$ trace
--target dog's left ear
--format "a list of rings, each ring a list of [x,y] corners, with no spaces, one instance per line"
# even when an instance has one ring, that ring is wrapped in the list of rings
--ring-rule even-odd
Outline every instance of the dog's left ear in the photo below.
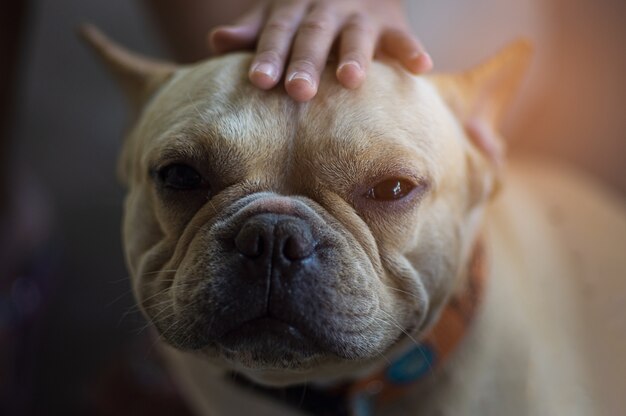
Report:
[[[79,29],[80,35],[97,54],[123,90],[136,115],[150,97],[170,78],[177,68],[176,65],[147,58],[131,52],[107,38],[104,34],[92,25],[84,24]]]
[[[530,43],[524,40],[520,40],[505,48],[490,59],[471,70],[458,74],[438,74],[430,77],[437,87],[442,97],[451,108],[463,125],[468,136],[476,147],[497,167],[503,162],[504,144],[499,134],[499,128],[508,107],[515,97],[521,82],[528,68],[532,51]]]

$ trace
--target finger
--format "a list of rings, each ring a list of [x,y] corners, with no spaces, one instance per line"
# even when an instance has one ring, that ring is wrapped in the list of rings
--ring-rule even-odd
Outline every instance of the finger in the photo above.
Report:
[[[268,17],[259,39],[256,55],[250,67],[249,76],[252,83],[261,89],[269,89],[277,84],[282,74],[296,30],[306,11],[306,2],[296,0],[289,2],[279,3],[268,13]]]
[[[340,23],[338,15],[325,3],[312,8],[302,22],[295,38],[290,61],[287,71],[285,86],[288,94],[297,101],[309,101],[317,92],[321,72],[326,65],[329,52],[339,29]]]
[[[406,31],[395,29],[385,29],[381,35],[380,41],[380,45],[383,51],[390,56],[398,60],[405,68],[414,73],[418,74],[431,70],[433,65],[432,60],[421,44],[416,38]]]
[[[209,45],[212,51],[216,54],[221,54],[235,50],[250,49],[254,46],[258,32],[258,28],[253,26],[221,26],[214,29],[209,35]]]
[[[342,30],[339,55],[339,62],[336,73],[337,78],[341,84],[348,88],[353,89],[359,87],[364,80],[368,69],[373,57],[376,41],[376,31],[372,22],[363,15],[358,14],[350,17],[347,21]]]
[[[215,53],[220,54],[235,50],[251,48],[253,47],[263,23],[264,13],[262,7],[255,7],[231,25],[221,25],[212,30],[208,35],[208,41],[210,49]]]

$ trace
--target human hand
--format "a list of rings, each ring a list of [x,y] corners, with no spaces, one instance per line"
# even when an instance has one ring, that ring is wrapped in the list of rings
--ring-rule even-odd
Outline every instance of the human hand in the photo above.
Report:
[[[333,44],[337,42],[339,58],[336,73],[338,81],[347,88],[354,89],[361,85],[375,53],[381,53],[396,59],[408,70],[417,74],[432,69],[432,61],[419,42],[410,32],[401,0],[259,0],[256,5],[233,25],[216,27],[209,35],[210,46],[217,54],[252,47],[256,44],[256,54],[251,64],[249,76],[252,83],[262,89],[271,89],[285,76],[285,87],[288,94],[297,101],[309,101],[317,92],[321,72],[325,66]]]

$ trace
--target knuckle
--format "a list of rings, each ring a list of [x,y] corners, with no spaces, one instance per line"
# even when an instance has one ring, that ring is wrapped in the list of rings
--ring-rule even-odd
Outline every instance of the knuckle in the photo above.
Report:
[[[274,34],[284,34],[292,32],[293,28],[293,24],[287,19],[281,18],[279,19],[273,19],[267,22],[265,28],[268,31]]]
[[[319,18],[311,18],[303,21],[301,25],[301,29],[303,32],[314,33],[314,34],[327,32],[330,28],[329,22],[323,19]]]
[[[344,30],[349,31],[359,32],[363,34],[370,35],[374,35],[375,31],[374,27],[366,16],[360,13],[352,15],[348,18],[344,26]]]

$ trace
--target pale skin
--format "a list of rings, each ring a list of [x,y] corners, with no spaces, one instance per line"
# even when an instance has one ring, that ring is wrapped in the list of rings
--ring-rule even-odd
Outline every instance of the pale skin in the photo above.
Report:
[[[167,20],[177,19],[191,21],[192,25],[200,26],[200,16],[207,15],[205,30],[216,24],[231,20],[233,15],[240,15],[233,24],[216,26],[208,35],[208,45],[216,55],[242,49],[256,49],[256,54],[251,64],[248,75],[252,84],[262,89],[270,89],[283,82],[287,92],[295,101],[304,102],[313,98],[317,93],[321,72],[330,56],[336,54],[337,58],[336,75],[339,82],[348,89],[358,88],[366,78],[371,61],[377,55],[385,55],[397,60],[410,72],[417,74],[429,71],[432,67],[432,60],[419,41],[412,33],[406,20],[402,0],[262,0],[254,1],[242,0],[229,2],[228,10],[212,1],[186,0],[176,5],[178,9],[172,13],[171,3],[158,0],[149,1],[167,34],[169,25],[170,37],[181,37],[180,27],[192,35],[188,24],[176,26]],[[189,44],[178,41],[179,45],[189,48]]]

